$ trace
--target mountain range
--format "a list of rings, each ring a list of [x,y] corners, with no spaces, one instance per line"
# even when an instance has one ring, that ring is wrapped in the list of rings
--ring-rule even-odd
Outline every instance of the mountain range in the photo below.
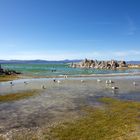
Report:
[[[66,59],[66,60],[53,61],[45,60],[0,60],[0,64],[45,64],[54,63],[56,64],[59,63],[57,64],[62,63],[71,63],[83,61],[79,59],[71,60]],[[140,64],[140,61],[125,61],[129,64]]]
[[[70,63],[75,62],[79,62],[82,60],[63,60],[55,61],[41,60],[0,60],[0,64],[43,64],[56,63],[54,64],[59,63]]]

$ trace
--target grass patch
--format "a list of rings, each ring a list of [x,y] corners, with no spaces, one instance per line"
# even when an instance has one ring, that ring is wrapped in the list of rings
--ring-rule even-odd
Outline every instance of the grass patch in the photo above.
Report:
[[[18,75],[0,75],[0,82],[4,82],[13,80],[18,79]]]
[[[10,94],[0,95],[0,102],[6,102],[19,100],[24,99],[35,95],[39,92],[35,91],[25,91],[23,92],[16,93]]]
[[[88,114],[84,117],[78,120],[71,122],[64,123],[55,127],[50,129],[50,134],[46,134],[46,139],[50,139],[67,140],[136,140],[140,139],[140,133],[139,129],[137,129],[140,124],[140,118],[139,120],[140,112],[140,103],[138,102],[126,101],[122,101],[110,98],[103,98],[99,99],[99,101],[105,104],[105,108],[87,108],[83,110]]]

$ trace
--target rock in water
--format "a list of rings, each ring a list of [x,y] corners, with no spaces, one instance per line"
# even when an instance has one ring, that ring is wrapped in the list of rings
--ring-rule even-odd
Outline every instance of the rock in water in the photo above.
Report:
[[[109,61],[103,61],[91,60],[85,59],[84,61],[77,63],[72,63],[70,66],[74,68],[78,68],[76,67],[81,68],[88,68],[103,69],[109,69],[116,70],[117,68],[128,67],[125,61],[117,61],[113,60]]]

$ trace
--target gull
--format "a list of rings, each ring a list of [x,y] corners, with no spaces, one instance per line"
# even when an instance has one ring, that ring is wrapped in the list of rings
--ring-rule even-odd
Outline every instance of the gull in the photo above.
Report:
[[[115,83],[111,80],[109,80],[110,85],[111,83]]]
[[[97,79],[97,82],[101,82],[101,80],[99,79]]]
[[[62,82],[59,80],[56,82],[59,84]]]
[[[30,82],[24,81],[24,84],[28,84]]]
[[[106,84],[109,84],[109,82],[110,81],[106,80]]]
[[[42,90],[43,89],[45,89],[47,88],[43,85],[41,85]]]
[[[136,86],[136,82],[134,80],[133,85]]]
[[[84,83],[86,81],[82,80],[81,79],[81,83]]]
[[[64,78],[67,78],[67,75],[64,75]]]
[[[114,86],[110,88],[114,89],[112,90],[120,89],[118,87]]]
[[[111,80],[106,80],[106,84],[110,84],[115,83]]]

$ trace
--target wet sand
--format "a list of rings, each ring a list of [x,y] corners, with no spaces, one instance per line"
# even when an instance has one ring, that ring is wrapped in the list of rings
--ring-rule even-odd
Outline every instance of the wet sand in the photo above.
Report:
[[[15,93],[20,91],[33,90],[39,90],[40,94],[36,96],[26,99],[21,99],[23,100],[1,103],[0,104],[0,133],[2,133],[14,129],[28,128],[32,128],[41,127],[49,125],[54,122],[62,121],[69,118],[72,119],[81,115],[80,109],[85,106],[100,106],[100,103],[96,101],[97,98],[104,97],[110,97],[123,99],[128,100],[133,100],[140,101],[140,76],[117,76],[115,77],[90,77],[70,78],[64,79],[66,78],[60,78],[56,79],[56,81],[60,80],[60,83],[54,82],[52,78],[28,79],[21,79],[13,81],[13,86],[10,85],[10,82],[0,82],[0,94],[6,94]],[[107,85],[104,81],[111,79],[114,83]],[[119,89],[115,90],[114,91],[111,87],[116,85]],[[101,80],[101,82],[97,82],[97,78]],[[42,85],[44,85],[45,89],[41,89]],[[136,85],[133,84],[134,80],[136,83]],[[25,81],[29,84],[25,84],[24,82]]]

